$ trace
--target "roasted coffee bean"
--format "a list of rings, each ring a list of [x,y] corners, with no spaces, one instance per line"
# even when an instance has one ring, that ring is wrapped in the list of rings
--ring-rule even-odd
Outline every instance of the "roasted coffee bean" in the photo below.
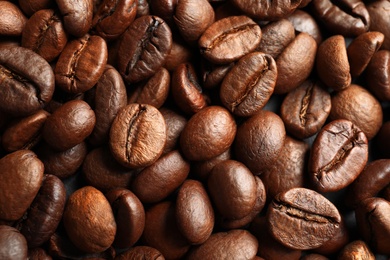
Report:
[[[3,36],[21,36],[25,26],[27,19],[23,13],[19,8],[19,7],[9,1],[0,1],[0,8],[2,12],[0,16],[0,35]]]
[[[261,111],[248,119],[240,126],[238,128],[234,148],[235,154],[238,160],[245,164],[253,174],[258,175],[268,168],[272,166],[274,162],[278,157],[282,149],[286,135],[286,133],[283,122],[280,117],[271,111],[261,110]]]
[[[305,32],[312,36],[314,38],[318,45],[321,43],[323,38],[322,33],[315,19],[308,13],[300,9],[296,9],[292,14],[285,18],[288,20],[292,23],[294,27],[297,32]]]
[[[200,246],[194,249],[189,253],[187,258],[188,260],[203,259],[253,259],[256,255],[258,246],[258,242],[255,237],[245,230],[237,229],[226,232],[218,232],[211,235],[207,241]]]
[[[341,260],[351,260],[360,259],[375,260],[375,256],[371,251],[367,244],[363,241],[359,240],[355,240],[350,243],[343,248],[338,255],[338,259]]]
[[[281,105],[280,111],[281,117],[285,125],[287,131],[297,138],[304,139],[313,136],[321,129],[329,115],[331,108],[331,96],[323,87],[319,81],[307,80],[295,89],[288,93]]]
[[[379,32],[368,32],[362,34],[353,40],[347,48],[347,52],[350,65],[351,75],[354,77],[359,76],[365,69],[369,63],[374,54],[378,51],[382,44],[384,40],[384,35]]]
[[[214,223],[214,211],[210,200],[205,188],[200,181],[192,180],[186,180],[180,188],[177,195],[175,212],[178,228],[185,238],[192,244],[203,244],[209,237],[213,231]]]
[[[19,0],[18,3],[21,9],[27,16],[31,16],[36,12],[43,9],[48,9],[52,8],[55,4],[55,2],[50,0]]]
[[[170,27],[171,28],[173,28],[174,24],[174,16],[176,7],[178,3],[178,0],[160,0],[156,1],[150,1],[149,5],[150,7],[151,12],[166,21]]]
[[[229,149],[224,152],[221,154],[211,159],[203,161],[193,162],[192,161],[191,168],[191,172],[194,174],[203,181],[207,180],[208,177],[211,171],[214,167],[216,165],[223,161],[231,159],[232,155],[232,152],[230,147]]]
[[[131,248],[115,258],[115,260],[125,260],[129,259],[140,260],[165,260],[164,256],[156,249],[152,247],[146,246],[136,246],[132,248]]]
[[[390,28],[389,24],[390,20],[390,5],[389,1],[377,1],[367,4],[367,8],[371,21],[369,30],[374,31],[378,31],[384,34],[385,38],[382,47],[383,49],[390,50]]]
[[[278,194],[268,208],[267,213],[267,221],[271,235],[278,241],[284,245],[290,248],[302,250],[312,249],[320,246],[333,237],[339,228],[341,218],[338,210],[332,203],[320,194],[312,190],[304,188],[294,188]]]
[[[203,33],[198,42],[199,44],[201,54],[210,61],[217,64],[226,64],[234,61],[253,51],[259,44],[262,36],[260,27],[251,19],[245,16],[233,16],[231,17],[225,18],[215,22]]]
[[[137,8],[137,0],[128,0],[116,1],[104,0],[100,5],[97,11],[94,15],[92,22],[92,27],[94,31],[102,37],[107,40],[112,40],[118,38],[127,28],[134,20],[136,16]]]
[[[163,151],[166,141],[166,126],[164,118],[161,114],[155,107],[149,105],[133,103],[126,106],[119,111],[111,126],[109,141],[111,151],[115,159],[121,164],[126,167],[133,168],[139,168],[148,166],[155,162],[159,158]]]
[[[30,116],[20,119],[10,123],[4,132],[2,136],[2,145],[5,150],[9,152],[13,152],[17,150],[26,149],[31,149],[40,141],[42,129],[46,121],[50,114],[44,110],[39,110],[39,111]]]
[[[172,78],[171,90],[173,98],[175,102],[179,107],[182,111],[188,114],[194,114],[198,112],[202,109],[207,106],[207,101],[205,97],[202,92],[202,89],[200,85],[194,68],[191,63],[184,63],[177,66],[177,67],[173,73]]]
[[[278,76],[278,70],[276,62],[270,55],[259,52],[253,52],[243,57],[232,67],[223,80],[220,90],[220,97],[223,104],[232,113],[239,116],[250,116],[255,114],[261,110],[266,104],[274,91],[274,89]]]
[[[96,119],[95,114],[89,105],[85,102],[81,100],[73,100],[68,102],[67,102],[58,109],[47,119],[43,129],[43,138],[52,148],[58,151],[65,151],[84,141],[91,133],[95,125]]]
[[[119,248],[127,248],[133,246],[138,240],[141,236],[144,229],[145,223],[145,213],[144,208],[142,204],[138,198],[130,191],[126,189],[121,188],[117,188],[109,191],[106,195],[107,199],[110,203],[114,213],[115,219],[117,226],[117,230],[113,244],[115,246]]]
[[[103,73],[95,87],[95,92],[93,104],[94,110],[96,117],[96,124],[91,134],[88,138],[89,143],[95,146],[100,146],[107,142],[109,138],[109,133],[111,125],[119,110],[127,104],[127,94],[125,85],[118,71],[110,65],[106,65]]]
[[[373,54],[370,62],[367,67],[366,72],[366,78],[367,84],[370,90],[375,96],[378,100],[383,101],[390,101],[390,50],[381,50]]]
[[[20,150],[4,156],[0,160],[0,220],[11,221],[17,220],[21,218],[30,206],[37,194],[41,186],[43,179],[44,167],[43,163],[39,160],[34,152],[27,150]]]
[[[155,203],[162,200],[172,193],[184,182],[188,175],[190,170],[190,165],[182,156],[178,150],[176,150],[168,153],[160,158],[151,165],[143,169],[140,173],[136,175],[131,185],[131,189],[143,203]]]
[[[178,0],[174,10],[174,14],[173,18],[176,25],[180,33],[184,40],[190,43],[195,43],[200,37],[203,33],[214,21],[214,11],[211,5],[208,0]]]
[[[175,111],[164,107],[159,110],[160,111],[166,123],[167,131],[167,138],[163,153],[164,154],[165,154],[169,152],[178,148],[180,135],[185,126],[187,122],[186,118]]]
[[[75,0],[56,0],[57,5],[61,14],[62,14],[65,28],[67,32],[76,37],[81,37],[85,35],[89,30],[92,24],[93,12],[93,0],[81,0],[83,1]]]
[[[235,5],[243,12],[249,16],[255,18],[259,20],[263,20],[267,21],[278,20],[285,17],[289,14],[293,12],[295,9],[301,5],[302,0],[293,0],[289,1],[283,0],[272,1],[270,2],[264,0],[255,2],[247,0],[233,0],[234,5]]]
[[[378,132],[382,124],[383,113],[381,105],[373,95],[364,88],[358,85],[352,84],[350,87],[333,95],[331,99],[332,107],[329,117],[331,120],[340,119],[345,119],[349,120],[362,130],[370,141]]]
[[[170,71],[174,71],[180,64],[188,62],[192,60],[194,56],[194,53],[192,49],[186,44],[182,38],[177,35],[173,35],[172,46],[172,47],[165,60],[165,62],[163,66]],[[159,1],[155,1],[153,2],[157,2]]]
[[[135,89],[131,91],[128,97],[127,103],[135,103],[148,104],[153,106],[159,108],[163,105],[167,98],[169,93],[170,87],[170,75],[167,69],[161,68],[150,78],[144,83],[140,83]]]
[[[137,17],[145,16],[150,14],[150,10],[149,1],[151,0],[136,0],[137,2]]]
[[[28,249],[26,240],[24,236],[16,229],[12,227],[4,225],[0,225],[0,258],[3,259],[24,260],[27,259],[28,253]]]
[[[49,62],[53,61],[57,57],[58,57],[63,50],[68,40],[68,37],[63,26],[60,15],[51,9],[46,9],[35,12],[27,22],[23,31],[22,35],[21,46],[32,50],[40,55]]]
[[[50,239],[50,238],[54,233],[61,220],[65,205],[66,197],[66,192],[65,187],[61,180],[55,176],[46,174],[43,179],[42,185],[37,195],[23,218],[15,225],[25,237],[27,241],[29,248],[34,248],[40,246]]]
[[[323,23],[332,34],[341,34],[345,36],[357,36],[369,30],[370,24],[370,16],[363,2],[359,0],[343,0],[335,2],[330,0],[312,0],[313,14]]]
[[[207,160],[215,157],[226,151],[233,143],[236,133],[237,126],[232,116],[227,109],[217,106],[210,106],[203,109],[191,117],[181,133],[180,140],[180,147],[185,157],[189,160],[198,161]]]
[[[375,197],[362,200],[355,211],[357,224],[364,239],[371,247],[373,251],[381,254],[390,255],[390,249],[388,245],[390,244],[390,202],[384,199],[380,198],[373,198]]]
[[[210,89],[215,88],[220,85],[226,75],[230,70],[233,67],[234,63],[227,64],[221,65],[215,65],[211,63],[204,59],[202,59],[202,75],[203,87],[207,89]]]
[[[322,128],[313,143],[310,154],[309,167],[309,173],[312,184],[317,191],[322,192],[328,192],[340,190],[344,188],[353,182],[357,178],[364,168],[368,159],[368,142],[364,133],[355,125],[351,121],[340,119],[331,122]]]
[[[95,35],[91,36],[87,34],[81,38],[69,42],[65,47],[56,64],[55,73],[56,86],[67,92],[75,94],[84,92],[92,88],[96,84],[103,73],[107,62],[108,54],[106,42],[99,36]]]
[[[381,190],[385,189],[390,183],[390,159],[382,159],[380,160],[376,160],[369,163],[358,177],[350,187],[346,198],[348,206],[352,207],[356,207],[360,202],[366,199],[377,196]]]
[[[335,35],[324,40],[319,46],[317,51],[316,62],[316,68],[318,75],[321,80],[326,86],[335,90],[339,91],[348,87],[351,83],[350,65],[349,64],[346,48],[344,37],[340,35]]]
[[[64,226],[69,237],[74,244],[76,246],[84,252],[93,253],[102,252],[109,248],[113,242],[115,237],[117,227],[111,207],[105,196],[98,190],[90,186],[84,186],[83,188],[79,189],[70,195],[66,204],[63,217]]]
[[[169,26],[160,18],[156,16],[142,16],[134,21],[123,34],[118,51],[121,55],[118,55],[118,70],[127,82],[132,83],[141,81],[148,78],[157,72],[164,63],[166,58],[170,51],[172,46],[172,35]]]
[[[0,87],[0,109],[7,113],[17,116],[23,116],[30,115],[42,108],[51,100],[54,92],[54,74],[50,65],[41,56],[30,50],[22,47],[0,48],[0,74],[1,80]],[[1,1],[2,4],[7,1]]]

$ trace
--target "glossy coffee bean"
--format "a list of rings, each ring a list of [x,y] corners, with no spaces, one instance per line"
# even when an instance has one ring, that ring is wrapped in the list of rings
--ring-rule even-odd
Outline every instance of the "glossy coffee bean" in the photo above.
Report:
[[[92,88],[98,81],[104,71],[108,56],[107,45],[103,38],[95,35],[91,36],[87,34],[81,38],[69,42],[65,47],[56,64],[55,73],[56,86],[67,92],[75,94],[78,93],[82,93]]]
[[[280,109],[281,117],[285,125],[287,131],[297,138],[304,139],[314,135],[321,129],[329,115],[331,108],[331,96],[323,87],[319,81],[307,80],[295,89],[288,93],[284,99]]]
[[[0,225],[0,259],[8,259],[23,260],[27,259],[28,253],[28,249],[26,240],[22,234],[16,229],[12,227],[4,225]]]
[[[117,260],[125,260],[130,259],[141,260],[165,260],[164,256],[156,249],[152,247],[146,246],[136,246],[132,248],[119,255],[114,259]]]
[[[390,28],[389,24],[390,18],[389,13],[390,15],[390,3],[387,1],[376,1],[371,3],[367,4],[367,9],[370,16],[371,21],[369,30],[374,31],[378,31],[384,34],[386,36],[385,37],[382,48],[388,50],[390,50]]]
[[[41,186],[43,180],[44,164],[39,160],[34,152],[27,150],[20,150],[9,154],[0,159],[0,220],[13,221],[21,218],[30,206],[37,194]]]
[[[135,17],[147,16],[145,15],[150,15],[150,8],[149,1],[145,0],[136,0],[137,2],[137,16]]]
[[[368,142],[364,133],[355,125],[351,121],[340,119],[331,122],[322,128],[313,143],[310,155],[309,173],[312,184],[317,191],[322,192],[328,192],[340,190],[344,188],[353,182],[357,178],[364,168],[368,159]]]
[[[132,83],[141,81],[148,78],[157,72],[164,63],[166,58],[172,47],[172,35],[169,26],[160,18],[156,16],[143,16],[135,20],[124,33],[121,40],[118,51],[121,55],[118,55],[118,70],[126,81]]]
[[[133,168],[139,168],[151,165],[160,157],[164,148],[166,141],[166,126],[164,118],[161,114],[155,107],[149,105],[133,103],[126,106],[119,111],[111,126],[110,132],[109,143],[111,151],[115,159],[121,164],[126,167]]]
[[[138,198],[130,191],[126,189],[122,188],[119,188],[108,191],[106,194],[107,199],[110,203],[114,213],[115,219],[117,226],[117,230],[113,244],[115,246],[119,248],[127,248],[133,246],[138,240],[141,236],[144,229],[145,223],[145,213],[144,208],[142,204]]]
[[[360,240],[356,240],[351,242],[342,249],[338,255],[339,260],[343,259],[348,260],[353,260],[357,258],[360,259],[374,260],[375,256],[369,247],[364,241]]]
[[[223,161],[231,159],[232,155],[232,149],[230,148],[221,154],[211,159],[203,161],[193,162],[192,161],[191,168],[191,173],[195,174],[195,175],[203,181],[207,180],[208,177],[211,171],[214,167],[216,165]]]
[[[16,116],[23,116],[30,115],[42,108],[51,100],[54,92],[54,74],[52,69],[48,63],[41,56],[30,50],[22,47],[0,48],[0,77],[2,78],[0,92],[0,109],[7,113]]]
[[[27,19],[23,13],[19,8],[18,6],[13,3],[9,1],[0,1],[0,8],[2,11],[0,18],[0,35],[3,36],[18,36],[22,35],[23,30],[27,21]]]
[[[209,237],[213,231],[214,223],[214,211],[210,200],[206,190],[202,183],[198,181],[187,179],[182,185],[179,190],[177,195],[175,212],[178,228],[185,238],[192,244],[203,244]]]
[[[317,248],[334,236],[339,226],[341,218],[337,208],[327,199],[323,196],[315,191],[304,188],[294,188],[278,194],[268,208],[267,213],[267,223],[269,223],[269,228],[270,232],[274,238],[285,246],[290,248],[303,250]]]
[[[262,36],[260,27],[251,19],[245,16],[233,16],[231,17],[225,18],[215,22],[203,33],[198,42],[199,44],[201,54],[210,61],[217,64],[226,64],[236,60],[253,51],[260,42]]]
[[[96,119],[95,114],[89,105],[85,102],[81,100],[73,100],[68,102],[67,102],[58,109],[47,119],[43,129],[43,138],[52,148],[58,151],[65,151],[84,141],[91,133],[95,125]]]
[[[81,37],[85,35],[89,30],[92,24],[93,12],[93,0],[81,0],[83,1],[75,0],[56,0],[57,5],[60,12],[63,17],[64,25],[65,28],[68,33],[76,37]]]
[[[180,147],[185,157],[189,160],[198,161],[211,159],[227,150],[232,144],[235,137],[237,126],[232,116],[227,109],[218,106],[209,106],[200,111],[190,118],[183,130],[180,137]]]
[[[358,85],[353,84],[346,89],[335,94],[331,99],[332,107],[329,117],[331,120],[340,119],[345,119],[349,120],[362,130],[370,141],[378,132],[382,124],[383,113],[381,105],[373,95],[364,88]]]
[[[293,24],[294,28],[297,32],[305,32],[312,36],[314,38],[318,45],[321,43],[323,38],[322,33],[317,22],[312,16],[311,14],[300,9],[296,9],[293,13],[286,18],[288,20]]]
[[[261,110],[266,104],[274,91],[274,89],[278,76],[278,70],[276,62],[270,55],[259,52],[253,52],[243,57],[232,67],[223,80],[220,90],[220,98],[225,107],[229,109],[229,111],[238,116],[250,116]]]
[[[175,9],[178,3],[178,0],[160,0],[156,1],[150,1],[149,5],[152,13],[160,17],[165,21],[166,21],[171,28],[173,27],[174,23],[174,17]]]
[[[64,48],[68,40],[68,37],[63,26],[60,15],[51,9],[45,9],[35,12],[30,18],[27,22],[22,34],[21,46],[32,50],[40,55],[49,62],[53,61],[57,57],[58,57]]]
[[[381,50],[373,54],[370,62],[367,67],[366,72],[366,78],[367,84],[370,90],[375,96],[378,100],[383,101],[390,101],[390,50]]]
[[[261,111],[248,119],[241,125],[238,128],[235,140],[234,150],[237,159],[246,165],[254,175],[258,175],[273,164],[278,157],[282,149],[286,135],[286,133],[283,122],[280,117],[271,111],[261,110]]]
[[[169,152],[178,148],[180,135],[185,126],[187,122],[187,119],[176,111],[168,108],[162,107],[160,111],[166,123],[167,131],[167,138],[163,153],[164,154],[168,153]]]
[[[18,3],[21,9],[27,16],[31,16],[36,12],[43,9],[49,9],[53,7],[55,3],[53,1],[49,0],[19,0]]]
[[[172,193],[184,182],[188,175],[190,170],[190,165],[182,156],[178,150],[174,150],[161,157],[151,165],[143,169],[140,173],[136,175],[131,185],[131,189],[143,203],[155,203],[162,200]],[[153,185],[149,184],[153,183]]]
[[[117,227],[111,207],[105,196],[98,190],[90,186],[84,186],[83,188],[79,189],[70,195],[66,204],[63,217],[63,220],[66,231],[73,244],[83,251],[91,253],[103,252],[110,247],[114,240]]]

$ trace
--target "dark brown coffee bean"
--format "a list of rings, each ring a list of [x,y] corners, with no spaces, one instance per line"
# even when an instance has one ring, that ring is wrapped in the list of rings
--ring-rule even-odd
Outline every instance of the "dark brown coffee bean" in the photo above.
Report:
[[[153,106],[159,108],[163,105],[167,98],[169,93],[170,87],[170,75],[167,69],[161,68],[150,78],[144,83],[139,84],[128,96],[128,103],[135,103],[148,104]]]
[[[278,20],[285,17],[289,14],[293,12],[296,8],[300,6],[302,0],[296,0],[288,1],[284,0],[270,1],[272,2],[261,0],[263,1],[258,1],[254,2],[249,0],[233,0],[233,3],[243,12],[249,16],[261,20],[269,21]]]
[[[65,47],[56,64],[55,73],[56,86],[67,92],[75,94],[78,93],[82,93],[92,88],[96,84],[103,73],[107,60],[108,55],[106,42],[99,36],[91,36],[87,34],[81,38],[69,42]]]
[[[380,160],[376,160],[369,163],[358,177],[350,187],[347,194],[346,198],[348,206],[355,207],[362,201],[369,198],[377,196],[381,190],[385,189],[390,183],[390,159],[382,159]]]
[[[43,9],[48,9],[53,8],[53,7],[55,4],[55,2],[50,0],[19,0],[18,3],[21,9],[27,16],[31,16],[36,12]]]
[[[188,114],[193,114],[198,112],[202,109],[207,106],[207,102],[205,97],[202,92],[202,89],[199,83],[194,67],[191,63],[183,63],[178,66],[175,70],[172,75],[172,82],[171,89],[173,98],[175,102],[179,107],[182,111]]]
[[[363,237],[366,242],[370,245],[374,252],[381,254],[388,255],[390,254],[390,250],[389,246],[390,242],[390,202],[384,199],[380,198],[376,198],[372,197],[361,201],[355,212],[357,224]]]
[[[255,237],[245,230],[236,229],[226,232],[220,232],[212,234],[207,241],[200,246],[191,251],[190,252],[187,259],[189,260],[202,259],[248,259],[253,259],[256,255],[258,246],[258,242]]]
[[[217,64],[226,64],[236,60],[253,51],[259,44],[262,36],[260,27],[251,19],[245,16],[234,16],[222,19],[214,23],[204,32],[199,40],[200,51],[203,56],[210,61]]]
[[[178,0],[174,10],[174,14],[173,18],[176,25],[180,33],[184,40],[190,43],[195,43],[200,37],[203,33],[214,21],[214,11],[208,0]]]
[[[237,127],[233,117],[229,112],[229,111],[219,106],[210,106],[203,109],[190,118],[183,130],[180,137],[180,146],[185,157],[189,160],[199,161],[206,160],[213,158],[227,150],[233,143],[235,136]]]
[[[134,179],[131,186],[131,189],[143,203],[155,203],[161,201],[174,191],[184,182],[188,175],[190,170],[190,165],[181,155],[179,151],[175,150],[161,157],[154,163],[148,167],[144,168]]]
[[[192,161],[191,168],[191,172],[194,174],[203,181],[207,180],[208,177],[211,171],[214,167],[216,165],[223,161],[231,159],[232,155],[231,148],[230,148],[221,154],[211,159],[203,161],[193,162]]]
[[[3,36],[21,36],[25,26],[27,19],[23,13],[19,8],[18,6],[9,1],[0,1],[0,8],[2,12],[0,16],[0,35]]]
[[[83,1],[75,0],[56,0],[57,5],[59,10],[63,17],[64,25],[66,31],[76,37],[81,37],[85,35],[89,30],[92,24],[93,12],[93,0],[81,0]]]
[[[39,111],[30,116],[11,122],[8,126],[4,132],[2,136],[2,145],[5,150],[11,152],[18,150],[25,149],[31,149],[40,141],[42,129],[49,115],[49,113],[44,110],[39,110]]]
[[[337,208],[327,199],[315,191],[304,188],[294,188],[278,194],[268,208],[267,215],[267,221],[271,235],[278,241],[284,245],[290,248],[302,250],[312,249],[320,246],[334,236],[340,224],[341,218]]]
[[[28,251],[26,239],[24,237],[18,230],[12,227],[4,225],[0,225],[0,259],[4,259],[23,260],[28,259]],[[0,1],[3,2],[5,1]]]
[[[287,131],[299,139],[304,139],[314,135],[321,129],[329,115],[331,108],[331,96],[323,87],[319,81],[307,80],[295,89],[288,93],[283,102],[280,109],[281,117],[285,125]]]
[[[345,36],[357,36],[369,30],[370,24],[370,16],[363,1],[357,0],[345,0],[334,2],[330,0],[312,0],[313,14],[323,23],[332,34],[341,34]]]
[[[163,66],[170,71],[174,71],[180,64],[185,63],[186,63],[192,60],[195,53],[184,41],[182,38],[177,35],[173,35],[172,47],[165,60],[165,62]],[[170,1],[172,0],[167,0]],[[159,1],[154,1],[157,2]]]
[[[276,62],[270,55],[259,52],[253,52],[241,58],[230,70],[225,77],[221,85],[220,92],[220,97],[223,105],[229,109],[229,111],[238,116],[250,116],[255,114],[261,110],[265,106],[272,94],[278,77],[278,70]]]
[[[369,63],[374,54],[378,51],[382,44],[384,40],[384,35],[379,32],[367,32],[360,35],[351,42],[347,49],[347,52],[350,65],[351,75],[354,77],[359,76],[365,69]]]
[[[312,147],[310,154],[309,167],[309,173],[312,184],[317,191],[322,192],[328,192],[340,190],[344,188],[353,182],[357,178],[364,168],[368,159],[368,142],[366,137],[362,131],[355,125],[351,121],[340,119],[331,122],[323,127],[314,141]]]
[[[316,58],[316,67],[318,75],[322,82],[328,87],[333,89],[337,91],[347,88],[351,83],[350,65],[349,64],[346,48],[344,37],[340,35],[336,35],[326,39],[319,45]]]
[[[95,87],[94,104],[94,110],[96,117],[96,122],[95,127],[88,139],[89,142],[95,146],[99,146],[107,142],[109,138],[109,133],[112,123],[116,116],[119,110],[127,104],[127,94],[125,85],[118,71],[110,65],[107,65],[104,70],[103,74],[100,78]]]
[[[369,30],[374,31],[378,31],[384,34],[385,38],[382,47],[383,49],[390,50],[390,28],[389,24],[390,20],[390,5],[389,1],[377,1],[367,4],[367,9],[370,16],[371,21]]]
[[[207,89],[210,89],[215,88],[220,85],[226,75],[230,70],[233,67],[234,63],[227,64],[221,65],[216,65],[211,63],[204,59],[202,59],[202,77],[203,87]]]
[[[52,260],[52,258],[44,249],[37,247],[38,248],[30,249],[29,248],[28,255],[28,259],[31,260]]]
[[[64,225],[67,233],[72,242],[80,249],[86,252],[93,253],[102,252],[111,246],[114,240],[117,228],[113,212],[109,203],[102,193],[96,189],[90,186],[84,186],[83,188],[79,189],[72,194],[70,196],[65,207],[63,218]]]
[[[164,118],[161,114],[155,107],[149,105],[133,103],[126,106],[119,111],[111,126],[109,142],[111,151],[115,159],[121,164],[126,167],[133,168],[138,168],[145,167],[154,163],[159,158],[163,151],[166,141],[166,126]]]
[[[22,47],[13,47],[9,48],[0,48],[0,75],[1,79],[0,98],[0,109],[7,113],[17,116],[24,116],[32,114],[45,106],[52,98],[54,91],[54,74],[50,65],[41,56],[30,50]],[[1,1],[2,3],[7,1]]]
[[[12,221],[20,219],[30,206],[38,192],[41,186],[43,180],[44,164],[37,158],[36,154],[28,150],[20,150],[9,154],[0,159],[0,220]]]
[[[82,173],[84,178],[88,184],[96,188],[105,192],[110,190],[114,188],[125,188],[129,186],[131,181],[133,177],[133,172],[127,168],[124,167],[118,163],[116,161],[111,154],[107,146],[103,146],[90,151],[83,162],[82,169]]]
[[[350,243],[343,248],[338,255],[338,260],[353,260],[358,259],[375,260],[375,256],[371,251],[367,244],[363,241],[359,240],[355,240]]]
[[[163,154],[165,154],[169,152],[178,148],[179,141],[180,135],[185,126],[187,122],[187,119],[183,116],[177,113],[176,111],[164,107],[160,109],[160,111],[165,120],[167,129],[167,140],[164,149]]]
[[[288,20],[292,23],[294,27],[297,32],[305,32],[312,36],[319,46],[322,41],[322,33],[315,19],[308,13],[300,9],[296,9],[293,13],[286,18]]]
[[[166,201],[154,205],[146,211],[146,219],[144,232],[142,236],[143,244],[154,248],[161,252],[166,259],[180,259],[189,250],[189,244],[177,228],[175,214],[175,206],[172,202]]]
[[[137,2],[137,16],[135,17],[147,16],[145,15],[150,15],[150,10],[149,1],[151,0],[136,0]]]
[[[244,163],[251,171],[255,175],[261,174],[264,170],[271,166],[278,157],[282,149],[286,135],[286,133],[283,122],[280,117],[271,111],[261,110],[261,111],[248,119],[238,128],[235,140],[235,154],[238,160]]]
[[[21,46],[32,50],[40,55],[49,62],[53,61],[57,57],[58,57],[64,48],[68,40],[61,18],[54,10],[50,9],[46,9],[35,12],[27,22],[23,31],[22,35]]]
[[[164,256],[156,249],[151,247],[145,246],[136,246],[123,253],[115,258],[115,260],[126,260],[130,259],[135,260],[165,260]]]
[[[176,7],[178,3],[178,0],[159,0],[155,1],[150,1],[149,5],[150,7],[151,12],[166,21],[170,27],[171,28],[173,28],[174,24],[174,15]]]
[[[66,197],[66,190],[64,185],[60,179],[53,175],[45,175],[42,184],[38,193],[28,210],[24,218],[15,225],[26,238],[29,248],[32,248],[40,246],[48,240],[54,233],[61,220],[65,205]]]
[[[107,40],[112,40],[118,38],[127,28],[134,20],[136,16],[137,8],[137,0],[128,0],[116,1],[104,0],[100,5],[98,10],[94,15],[92,22],[92,27],[94,31],[102,37]]]
[[[84,141],[91,133],[95,125],[96,120],[94,112],[88,104],[81,100],[73,100],[64,104],[58,109],[47,119],[43,129],[43,138],[51,147],[58,151],[65,151]]]
[[[370,62],[367,67],[365,76],[366,78],[367,84],[369,88],[376,98],[382,101],[390,101],[390,50],[381,50],[373,54]]]
[[[203,244],[209,237],[213,231],[214,223],[214,211],[210,200],[205,188],[204,187],[201,182],[194,180],[186,180],[180,188],[177,195],[175,212],[177,221],[178,228],[185,238],[192,244]]]
[[[172,37],[170,28],[162,19],[156,16],[142,16],[144,17],[137,18],[128,28],[123,35],[119,47],[118,51],[121,55],[118,55],[118,70],[127,82],[132,83],[141,81],[148,78],[157,72],[164,63],[166,58],[172,47]]]
[[[382,124],[383,113],[382,108],[379,102],[372,94],[362,87],[358,85],[353,84],[345,90],[336,93],[331,99],[332,107],[329,117],[331,120],[340,119],[346,119],[352,122],[365,133],[368,140],[371,140],[378,132]]]
[[[133,246],[138,240],[141,236],[143,232],[145,224],[145,213],[144,208],[142,204],[138,198],[130,191],[126,189],[121,188],[117,188],[109,191],[106,195],[107,199],[110,203],[114,213],[115,219],[117,226],[117,230],[113,244],[115,246],[119,248],[127,248]]]

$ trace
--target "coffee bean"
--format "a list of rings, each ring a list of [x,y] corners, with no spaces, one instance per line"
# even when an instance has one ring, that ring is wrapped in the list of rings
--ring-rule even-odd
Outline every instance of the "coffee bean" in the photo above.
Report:
[[[4,225],[0,225],[0,259],[8,259],[23,260],[27,259],[28,249],[26,240],[22,234],[16,229],[12,227]]]
[[[370,27],[369,26],[370,31],[378,31],[384,34],[386,36],[385,37],[382,48],[388,50],[390,50],[390,28],[389,24],[390,18],[389,13],[390,15],[390,3],[387,1],[376,1],[371,3],[367,4],[367,9],[371,20]]]
[[[311,249],[321,246],[325,242],[332,238],[336,233],[340,223],[341,219],[340,215],[336,207],[328,200],[320,194],[312,190],[304,188],[294,188],[278,194],[268,208],[267,213],[267,221],[271,235],[282,244],[290,248],[302,250]]]
[[[232,155],[232,152],[230,147],[229,149],[224,152],[221,154],[211,159],[203,161],[193,162],[192,161],[191,168],[191,172],[194,174],[203,181],[207,180],[208,177],[211,171],[214,167],[216,165],[223,161],[231,159]]]
[[[318,45],[322,42],[323,38],[322,33],[316,21],[309,13],[304,11],[300,9],[296,9],[293,13],[286,18],[288,20],[293,24],[294,28],[297,32],[305,32],[312,36],[314,38]]]
[[[131,248],[115,258],[117,260],[135,259],[152,260],[165,260],[164,256],[156,249],[152,247],[146,246],[136,246],[132,248]]]
[[[390,99],[390,50],[380,50],[373,55],[367,67],[366,72],[366,78],[367,84],[370,90],[375,96],[378,100],[383,101],[389,101]]]
[[[368,246],[364,241],[360,240],[355,240],[350,243],[344,247],[338,255],[338,259],[342,259],[351,260],[358,258],[361,259],[374,260],[375,258],[374,254],[372,252]]]
[[[179,141],[180,135],[185,126],[187,122],[187,119],[183,116],[177,113],[176,111],[164,107],[160,109],[160,111],[163,116],[166,123],[167,131],[167,138],[163,153],[164,154],[168,153],[169,152],[178,148]]]
[[[83,1],[75,0],[56,0],[57,5],[61,14],[62,14],[65,28],[67,32],[76,37],[81,37],[85,35],[89,30],[92,24],[93,12],[93,0],[81,0]]]
[[[47,0],[19,0],[18,3],[21,9],[27,16],[31,16],[36,12],[43,9],[49,9],[53,7],[55,3],[53,2],[55,1]]]
[[[19,8],[18,6],[13,3],[9,1],[0,1],[0,8],[2,11],[2,13],[0,17],[0,35],[3,36],[20,36],[22,33],[24,29],[27,19],[23,13]]]

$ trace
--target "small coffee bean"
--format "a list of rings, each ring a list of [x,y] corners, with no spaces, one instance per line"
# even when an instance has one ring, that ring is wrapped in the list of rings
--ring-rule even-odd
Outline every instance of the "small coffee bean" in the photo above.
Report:
[[[338,259],[341,260],[351,260],[360,259],[375,260],[375,256],[372,252],[367,244],[363,241],[359,240],[355,240],[350,243],[343,248],[338,255]]]
[[[92,24],[93,12],[93,0],[81,0],[83,1],[75,0],[56,0],[57,5],[59,10],[63,17],[64,25],[66,31],[76,37],[81,37],[85,35],[89,30]]]
[[[0,35],[3,36],[18,36],[22,35],[27,19],[23,13],[19,8],[18,6],[13,3],[9,1],[0,1],[0,8],[2,12],[0,16]]]
[[[26,240],[22,234],[16,229],[12,227],[4,225],[0,225],[0,259],[8,259],[23,260],[27,259],[28,253],[28,249]]]
[[[322,33],[315,19],[308,13],[300,9],[296,9],[293,13],[286,18],[288,20],[293,24],[294,28],[297,32],[305,32],[312,36],[314,38],[318,45],[321,43],[323,38]]]

